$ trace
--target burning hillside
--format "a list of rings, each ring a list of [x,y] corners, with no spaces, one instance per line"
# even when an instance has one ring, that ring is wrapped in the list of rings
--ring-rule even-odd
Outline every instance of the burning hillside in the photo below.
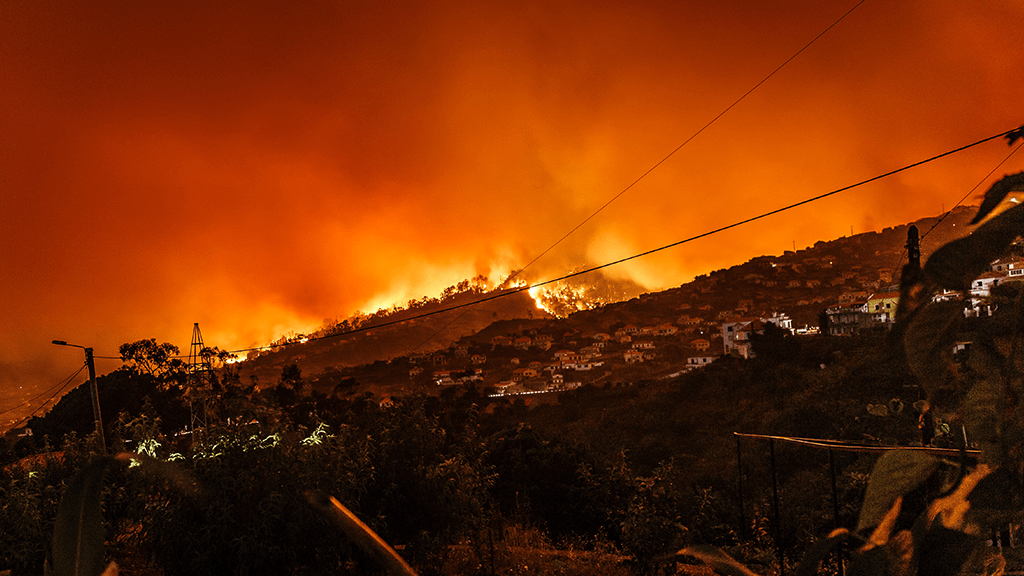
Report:
[[[533,288],[528,291],[538,307],[559,318],[564,318],[576,312],[589,310],[638,296],[644,290],[641,286],[630,280],[611,279],[599,271],[592,273],[573,277],[563,281]]]

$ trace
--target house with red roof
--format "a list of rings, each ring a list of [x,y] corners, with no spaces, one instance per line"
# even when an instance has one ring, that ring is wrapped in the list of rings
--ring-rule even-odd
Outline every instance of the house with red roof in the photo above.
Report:
[[[895,321],[895,315],[898,305],[900,293],[896,291],[873,294],[868,298],[867,305],[868,312],[872,315],[872,320],[877,324],[892,325]]]

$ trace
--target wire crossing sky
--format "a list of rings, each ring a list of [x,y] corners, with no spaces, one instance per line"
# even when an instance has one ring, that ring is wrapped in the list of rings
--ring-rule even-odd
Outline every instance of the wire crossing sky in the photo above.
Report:
[[[687,145],[771,78],[849,15],[866,0],[860,0],[848,11],[827,27],[791,56],[775,68],[767,75],[686,139],[663,158],[657,162],[588,216],[558,239],[554,243],[513,273],[503,281],[503,286],[507,285],[594,218]],[[461,318],[461,313],[413,349],[414,351],[419,349]]]
[[[310,340],[325,340],[409,322],[475,306],[482,303],[502,298],[601,270],[701,239],[771,216],[842,193],[929,163],[1005,136],[1018,128],[1013,128],[1005,131],[890,171],[843,187],[712,230],[637,254],[633,254],[612,262],[605,263],[550,279],[497,292],[466,303],[458,304],[403,318],[368,324],[347,332],[307,339]],[[297,344],[290,343],[279,345],[253,347],[226,351],[229,355],[269,349],[278,349]],[[188,355],[179,355],[174,358],[188,358]],[[115,358],[109,356],[101,358]],[[996,168],[1004,163],[1005,159]],[[995,171],[991,170],[989,176]],[[1015,152],[1019,145],[1011,153]]]

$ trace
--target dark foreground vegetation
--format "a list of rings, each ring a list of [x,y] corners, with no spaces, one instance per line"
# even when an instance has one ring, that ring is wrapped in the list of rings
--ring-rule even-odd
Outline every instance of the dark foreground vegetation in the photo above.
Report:
[[[919,394],[901,360],[885,353],[884,333],[856,338],[792,338],[758,344],[763,356],[751,361],[726,361],[673,380],[609,384],[560,393],[549,403],[485,397],[472,388],[446,388],[441,395],[400,398],[384,405],[372,397],[341,397],[310,393],[296,369],[286,369],[276,386],[259,391],[227,378],[205,396],[209,425],[195,434],[174,435],[191,423],[180,373],[134,364],[100,378],[101,399],[108,412],[107,443],[173,463],[187,480],[171,482],[142,468],[112,467],[107,475],[104,508],[109,553],[123,568],[150,564],[166,574],[221,574],[374,572],[376,564],[348,542],[307,504],[303,494],[314,489],[334,496],[363,519],[423,573],[527,573],[529,565],[592,573],[646,573],[670,564],[666,557],[689,543],[714,543],[751,562],[774,563],[774,545],[769,527],[770,485],[766,443],[745,445],[746,525],[740,525],[735,431],[841,439],[889,444],[913,442],[919,436],[913,404]],[[6,454],[0,532],[3,566],[24,574],[40,572],[60,497],[68,479],[94,455],[90,405],[84,385],[45,417],[31,422],[35,435],[20,441]],[[795,551],[832,526],[827,460],[821,453],[786,446],[777,455],[785,507],[785,544]],[[843,519],[849,524],[862,497],[873,456],[844,455],[840,458]],[[906,408],[880,417],[867,413],[867,403],[896,406],[895,397]]]
[[[130,364],[103,378],[100,386],[108,445],[149,456],[152,466],[110,465],[103,487],[106,554],[129,574],[373,574],[384,568],[343,536],[307,502],[310,491],[333,495],[391,544],[422,574],[646,574],[674,572],[678,561],[699,555],[714,560],[718,548],[759,573],[790,572],[802,557],[804,575],[835,562],[833,551],[843,548],[852,574],[957,574],[964,570],[998,573],[1012,557],[986,545],[1019,526],[1024,508],[1024,420],[1019,399],[1024,395],[1024,283],[1007,283],[992,291],[993,317],[968,319],[958,301],[933,302],[930,295],[943,288],[962,289],[1024,231],[1024,207],[1015,207],[980,227],[973,235],[936,252],[923,269],[905,270],[899,323],[893,332],[840,338],[799,338],[769,331],[755,343],[755,360],[725,360],[672,380],[612,383],[559,393],[555,402],[486,397],[472,387],[390,400],[310,392],[296,366],[286,367],[275,386],[260,390],[228,369],[203,380],[188,379],[156,342],[142,341],[122,348]],[[7,446],[0,483],[0,569],[38,575],[45,560],[59,504],[73,476],[96,456],[87,392],[81,387],[32,425],[35,435]],[[951,457],[909,451],[825,453],[818,448],[734,437],[733,432],[834,439],[876,446],[942,445],[960,450]],[[973,346],[955,355],[955,344],[969,334]],[[1024,187],[1024,174],[1007,184]],[[204,426],[184,434],[196,420]]]
[[[227,380],[206,396],[210,424],[195,434],[173,435],[189,425],[190,413],[174,372],[143,373],[135,364],[101,378],[101,399],[108,410],[107,436],[111,445],[171,462],[185,479],[173,481],[140,467],[114,466],[108,472],[104,497],[107,549],[126,574],[134,567],[167,574],[374,573],[378,564],[350,543],[308,505],[303,494],[313,489],[332,495],[355,512],[424,574],[513,574],[534,572],[636,574],[668,569],[674,552],[690,544],[711,543],[768,572],[775,564],[767,443],[743,441],[746,510],[741,524],[735,432],[838,439],[882,445],[907,445],[921,441],[914,404],[920,393],[900,356],[888,354],[883,333],[854,338],[788,337],[757,343],[762,355],[751,361],[728,360],[673,380],[610,384],[560,393],[554,402],[529,405],[522,399],[486,398],[473,389],[446,389],[442,395],[399,398],[384,405],[372,397],[341,398],[308,392],[297,369],[286,369],[276,386],[260,391]],[[0,480],[4,506],[0,514],[3,566],[25,574],[40,573],[59,500],[69,478],[96,454],[85,386],[45,417],[32,422],[36,435],[15,445]],[[776,455],[783,509],[782,544],[792,557],[834,526],[827,455],[812,448],[779,444]],[[853,525],[875,455],[837,454],[841,525]]]

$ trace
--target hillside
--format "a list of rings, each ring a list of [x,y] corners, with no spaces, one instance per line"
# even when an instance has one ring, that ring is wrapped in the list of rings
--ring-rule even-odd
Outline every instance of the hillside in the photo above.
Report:
[[[603,344],[588,366],[562,375],[566,382],[588,383],[667,377],[685,369],[688,356],[696,355],[695,341],[709,340],[711,354],[722,354],[721,322],[746,316],[788,315],[797,331],[816,330],[821,311],[845,298],[861,298],[891,289],[898,281],[909,224],[817,243],[808,248],[775,256],[761,256],[735,266],[701,275],[685,285],[556,318],[539,309],[533,299],[525,292],[426,318],[401,321],[431,309],[403,310],[374,321],[388,326],[286,347],[242,364],[242,378],[256,375],[261,383],[275,382],[284,366],[295,363],[321,392],[331,392],[344,380],[347,394],[369,392],[380,397],[420,392],[438,393],[437,383],[447,376],[489,386],[516,380],[520,390],[541,389],[550,382],[556,352],[588,347],[597,333],[612,336],[616,330],[632,325],[638,332],[628,341],[613,339]],[[967,234],[974,208],[959,207],[942,220],[927,218],[914,222],[922,236],[922,261],[940,245]],[[624,356],[640,340],[649,343],[644,362],[629,363]],[[435,310],[480,299],[481,294],[463,294],[435,305]],[[495,337],[526,338],[519,346],[495,344]],[[671,325],[673,333],[653,335],[653,327]]]
[[[336,369],[367,365],[419,352],[430,352],[447,348],[461,337],[477,333],[494,323],[512,319],[551,318],[525,291],[504,297],[442,313],[437,311],[467,304],[479,299],[482,295],[470,293],[456,295],[442,301],[410,310],[402,310],[377,320],[371,321],[357,332],[336,335],[303,343],[294,343],[276,350],[252,355],[250,359],[240,364],[240,376],[246,380],[255,375],[261,382],[274,382],[285,365],[298,364],[306,375],[321,373],[330,368]],[[502,292],[493,292],[487,295],[497,295]]]
[[[706,324],[718,324],[722,316],[731,312],[740,316],[776,312],[785,313],[793,319],[794,327],[816,326],[822,309],[837,302],[845,292],[863,292],[867,295],[899,283],[899,269],[906,263],[904,252],[909,226],[916,225],[922,235],[932,229],[922,244],[922,262],[939,246],[969,233],[968,225],[975,208],[959,207],[936,227],[937,218],[927,218],[908,224],[817,243],[807,249],[786,252],[780,256],[761,256],[742,264],[700,276],[680,287],[641,296],[632,300],[611,305],[599,310],[584,312],[570,317],[570,324],[581,330],[598,329],[602,323],[616,322],[652,324],[675,321],[682,315],[701,319]]]

